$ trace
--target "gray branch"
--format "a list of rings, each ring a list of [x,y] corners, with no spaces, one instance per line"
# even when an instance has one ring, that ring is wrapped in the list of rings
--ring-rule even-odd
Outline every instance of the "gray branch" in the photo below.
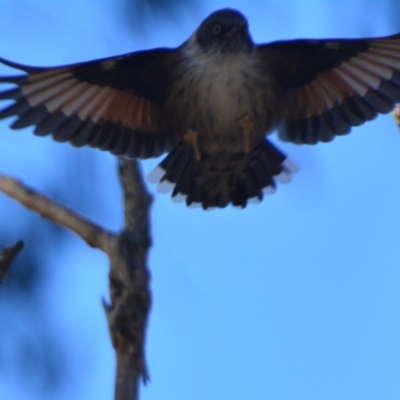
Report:
[[[115,400],[138,400],[140,378],[146,383],[148,379],[144,348],[148,316],[151,304],[151,295],[149,287],[150,275],[147,265],[148,250],[151,245],[150,232],[149,212],[152,198],[145,187],[137,161],[121,159],[119,163],[119,175],[124,193],[125,227],[118,233],[110,232],[73,211],[38,193],[12,178],[0,174],[0,190],[42,216],[69,229],[77,234],[91,246],[102,250],[107,254],[110,262],[110,294],[111,304],[103,303],[107,318],[112,343],[116,351],[117,365]],[[2,267],[1,258],[4,251],[0,253],[0,271]]]
[[[11,265],[14,260],[19,253],[22,249],[24,245],[23,241],[19,240],[16,244],[9,246],[3,248],[0,252],[0,284],[1,284],[4,277]]]

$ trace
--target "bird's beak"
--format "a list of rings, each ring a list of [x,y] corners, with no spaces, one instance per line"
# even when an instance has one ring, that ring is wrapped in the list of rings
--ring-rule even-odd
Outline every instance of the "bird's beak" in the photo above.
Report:
[[[232,38],[237,38],[244,35],[245,27],[243,26],[241,27],[235,27],[233,28],[224,35],[227,38],[234,39]]]

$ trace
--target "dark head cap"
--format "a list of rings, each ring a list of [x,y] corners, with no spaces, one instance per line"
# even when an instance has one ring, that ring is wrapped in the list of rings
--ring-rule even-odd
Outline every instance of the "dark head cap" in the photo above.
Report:
[[[242,50],[249,50],[254,46],[248,30],[248,23],[246,18],[238,11],[231,9],[222,9],[211,14],[203,21],[197,31],[196,38],[201,47],[205,50],[217,50],[227,52]]]

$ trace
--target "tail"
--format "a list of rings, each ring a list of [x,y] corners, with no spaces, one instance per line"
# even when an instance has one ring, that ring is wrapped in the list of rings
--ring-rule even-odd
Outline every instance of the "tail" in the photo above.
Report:
[[[273,194],[276,190],[276,182],[285,183],[290,182],[292,174],[299,170],[298,166],[265,138],[259,145],[247,154],[242,153],[233,155],[225,152],[211,155],[203,154],[200,160],[196,160],[193,150],[182,141],[177,144],[163,161],[147,177],[148,182],[158,183],[157,192],[166,194],[172,190],[172,199],[176,202],[186,201],[187,205],[193,208],[201,206],[205,209],[218,207],[222,208],[230,204],[243,208],[249,203],[256,203],[261,202],[265,194]]]

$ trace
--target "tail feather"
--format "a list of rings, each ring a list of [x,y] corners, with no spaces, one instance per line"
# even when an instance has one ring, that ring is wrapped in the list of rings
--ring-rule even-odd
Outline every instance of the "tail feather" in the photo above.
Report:
[[[177,202],[185,201],[188,206],[192,207],[201,206],[205,209],[225,207],[229,204],[244,208],[249,203],[261,202],[264,195],[274,193],[276,189],[276,182],[285,183],[291,181],[291,175],[298,171],[298,166],[265,138],[257,147],[247,154],[226,154],[209,155],[203,154],[201,160],[196,160],[193,150],[183,142],[179,142],[157,168],[150,173],[147,180],[152,183],[158,183],[157,191],[165,193],[172,190],[172,199]]]

